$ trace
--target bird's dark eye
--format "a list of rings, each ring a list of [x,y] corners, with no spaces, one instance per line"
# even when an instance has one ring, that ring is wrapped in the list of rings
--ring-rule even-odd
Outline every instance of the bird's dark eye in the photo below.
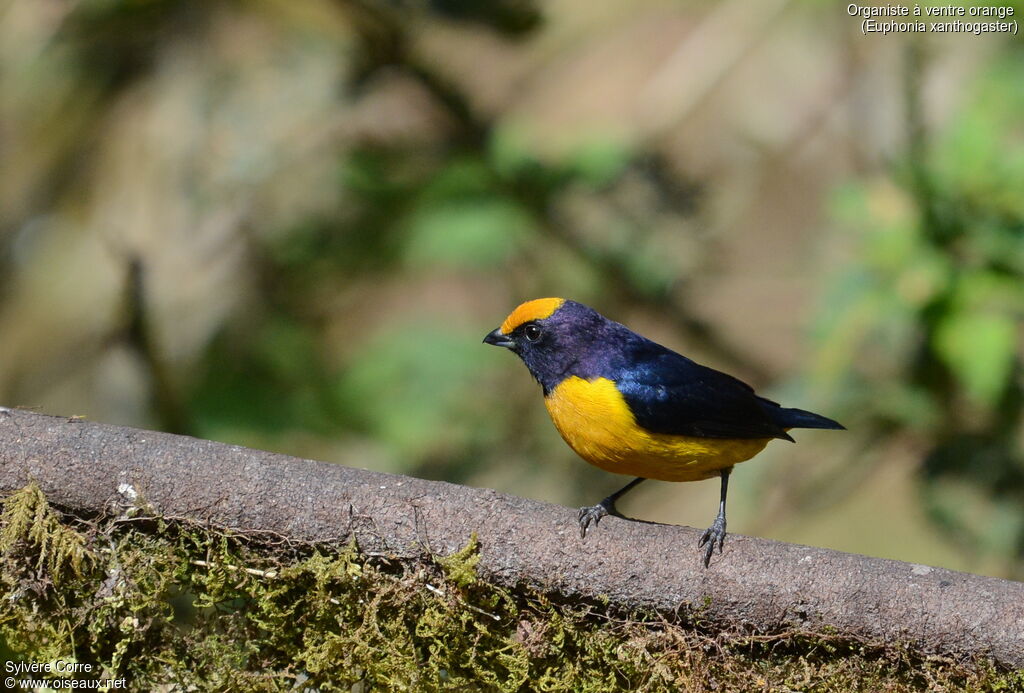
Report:
[[[541,328],[534,324],[529,324],[524,329],[524,334],[527,340],[531,342],[535,342],[539,340],[541,336]]]

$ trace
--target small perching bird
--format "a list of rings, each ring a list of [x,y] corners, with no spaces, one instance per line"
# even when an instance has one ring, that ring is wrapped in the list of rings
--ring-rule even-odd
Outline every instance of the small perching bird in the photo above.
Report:
[[[704,548],[703,565],[708,566],[716,545],[721,554],[726,534],[726,500],[729,476],[735,464],[750,459],[776,438],[793,442],[787,431],[794,428],[844,429],[838,422],[808,411],[783,407],[756,394],[752,388],[736,378],[699,364],[608,319],[583,304],[560,298],[541,298],[521,304],[483,342],[510,349],[520,357],[542,388],[547,409],[558,431],[571,448],[586,461],[606,471],[638,477],[596,505],[579,509],[581,538],[607,514],[618,515],[615,502],[643,480],[692,481],[721,477],[720,507],[713,524],[702,534],[698,545]]]

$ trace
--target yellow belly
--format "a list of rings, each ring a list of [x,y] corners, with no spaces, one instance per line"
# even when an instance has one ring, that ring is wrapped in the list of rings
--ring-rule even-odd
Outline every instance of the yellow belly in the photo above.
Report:
[[[631,411],[612,381],[602,378],[590,381],[573,376],[563,381],[549,393],[545,400],[548,411],[559,433],[574,451],[591,464],[610,472],[668,481],[694,481],[716,476],[719,470],[749,459],[762,450],[772,438],[744,439],[720,439],[661,434],[648,432],[638,426]]]

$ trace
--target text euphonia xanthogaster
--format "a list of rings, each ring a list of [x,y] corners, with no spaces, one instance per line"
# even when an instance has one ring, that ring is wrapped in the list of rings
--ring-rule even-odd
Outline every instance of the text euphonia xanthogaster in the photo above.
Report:
[[[756,394],[752,388],[738,379],[700,364],[637,334],[580,303],[559,298],[541,298],[521,304],[506,319],[502,325],[483,338],[485,343],[508,348],[519,356],[542,387],[547,409],[558,431],[571,448],[586,461],[606,471],[638,477],[597,505],[579,509],[581,537],[606,514],[618,515],[614,502],[643,480],[690,481],[721,477],[721,495],[718,515],[700,539],[706,568],[716,545],[721,553],[726,533],[726,499],[729,474],[735,464],[752,458],[774,438],[793,441],[786,431],[795,428],[843,429],[838,422],[807,411],[781,406]]]

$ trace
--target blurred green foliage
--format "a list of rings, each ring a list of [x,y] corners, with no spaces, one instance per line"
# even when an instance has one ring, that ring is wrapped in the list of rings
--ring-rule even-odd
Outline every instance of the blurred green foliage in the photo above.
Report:
[[[1024,123],[1021,119],[1024,60],[1019,52],[1006,57],[972,91],[951,123],[896,164],[896,177],[850,184],[836,196],[835,212],[857,240],[857,259],[836,279],[818,327],[819,347],[814,376],[879,436],[912,435],[925,447],[921,467],[924,500],[930,513],[965,550],[989,550],[1024,558],[1024,454],[1021,443],[1024,395],[1024,199]],[[978,490],[983,500],[963,490],[963,484]],[[991,509],[980,514],[977,503]]]
[[[452,455],[491,428],[487,423],[494,419],[474,404],[474,390],[481,381],[486,361],[475,332],[455,331],[430,323],[409,323],[394,331],[381,334],[359,351],[350,362],[338,385],[338,390],[349,420],[370,434],[394,446],[403,458],[444,453]]]

